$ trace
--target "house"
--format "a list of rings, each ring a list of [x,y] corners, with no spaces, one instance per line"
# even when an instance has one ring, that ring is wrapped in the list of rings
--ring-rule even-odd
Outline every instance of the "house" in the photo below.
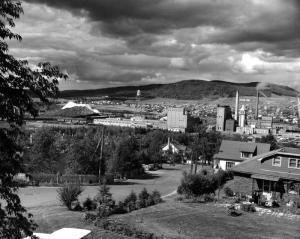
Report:
[[[170,140],[170,138],[168,138],[168,141],[166,145],[162,146],[162,148],[161,148],[163,156],[166,156],[170,153],[174,155],[176,155],[181,158],[181,161],[182,163],[186,161],[187,159],[187,153],[190,153],[190,149],[186,146],[173,141],[172,143]]]
[[[263,143],[247,142],[233,141],[227,140],[223,140],[222,142],[218,153],[214,155],[213,160],[214,158],[214,168],[220,168],[224,170],[230,169],[231,168],[236,165],[237,165],[245,160],[270,151],[270,144]]]
[[[171,152],[174,154],[185,154],[187,150],[187,147],[184,145],[182,145],[176,142],[170,142],[170,138],[168,138],[168,141],[166,145],[162,146],[162,150],[164,153]]]
[[[300,148],[293,148],[285,147],[280,149],[264,153],[243,162],[235,166],[231,169],[234,174],[234,178],[235,190],[247,194],[253,194],[253,192],[261,192],[264,194],[274,195],[274,193],[280,193],[280,197],[285,193],[300,194]]]

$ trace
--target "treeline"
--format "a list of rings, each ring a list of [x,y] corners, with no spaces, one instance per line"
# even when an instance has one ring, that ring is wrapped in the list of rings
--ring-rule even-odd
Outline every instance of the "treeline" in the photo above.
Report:
[[[221,141],[221,136],[215,132],[206,133],[204,129],[198,129],[199,133],[191,134],[176,133],[158,130],[154,130],[123,128],[114,127],[64,128],[45,127],[39,129],[34,132],[26,132],[20,142],[23,142],[25,164],[27,173],[70,174],[91,174],[98,175],[100,171],[117,176],[130,178],[138,175],[143,172],[142,164],[160,164],[167,159],[163,157],[161,149],[163,145],[167,143],[169,137],[173,141],[186,146],[190,149],[189,154],[184,155],[187,159],[196,159],[200,156],[208,162],[211,162],[213,154],[217,151]],[[102,136],[104,140],[102,154],[103,164],[100,163],[101,151],[99,145]],[[103,137],[101,131],[104,130]],[[174,158],[181,158],[179,156]]]

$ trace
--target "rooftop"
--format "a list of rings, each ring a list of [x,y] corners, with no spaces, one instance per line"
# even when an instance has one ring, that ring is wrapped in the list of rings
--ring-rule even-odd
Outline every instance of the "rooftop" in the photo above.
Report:
[[[265,153],[270,151],[270,144],[264,143],[246,142],[236,141],[226,140],[222,140],[221,146],[219,150],[219,153],[214,155],[214,158],[223,159],[228,159],[237,161],[241,161],[245,160],[241,157],[241,152],[251,153],[255,155],[257,155]]]

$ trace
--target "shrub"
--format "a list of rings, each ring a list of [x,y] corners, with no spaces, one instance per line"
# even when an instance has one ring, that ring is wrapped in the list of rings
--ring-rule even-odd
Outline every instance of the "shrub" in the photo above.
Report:
[[[231,197],[234,196],[233,190],[229,187],[225,187],[224,190],[224,192],[227,197]]]
[[[218,188],[218,199],[219,197],[220,190],[223,186],[228,180],[232,179],[232,172],[228,171],[219,170],[217,173],[213,174],[206,173],[206,171],[201,172],[198,174],[190,174],[184,173],[181,182],[177,190],[178,193],[183,195],[187,198],[191,198],[201,196],[205,194],[209,195],[211,194],[215,194],[215,192]]]
[[[111,205],[101,204],[98,208],[97,217],[100,218],[104,218],[110,216],[112,213],[113,215],[114,210],[113,206],[112,208]]]
[[[86,212],[84,215],[84,220],[88,222],[92,222],[96,220],[97,218],[97,214],[96,213]]]
[[[204,195],[202,194],[207,194],[214,193],[215,190],[213,178],[211,175],[195,174],[184,174],[184,175],[179,186],[177,190],[178,193],[181,194],[185,195],[187,197],[194,197]]]
[[[241,210],[247,212],[255,212],[256,210],[254,204],[249,204],[251,203],[247,204],[249,203],[241,203]]]
[[[152,197],[152,199],[155,205],[156,204],[163,202],[162,201],[161,195],[159,191],[155,190],[154,190],[151,195]]]
[[[87,197],[83,203],[83,208],[88,211],[95,210],[97,206],[97,205],[92,199],[88,197],[88,199]]]
[[[72,203],[72,210],[75,211],[82,211],[83,209],[83,208],[80,203],[81,202],[75,201],[76,202]]]
[[[130,191],[132,192],[125,198],[124,203],[124,207],[125,207],[127,212],[132,212],[130,211],[136,210],[136,206],[137,196],[134,191]]]
[[[114,232],[118,234],[124,235],[129,237],[141,239],[158,239],[163,237],[158,237],[153,234],[134,227],[127,224],[121,221],[117,220],[111,220],[107,219],[105,220],[100,220],[96,221],[95,225],[106,230]]]
[[[98,205],[98,212],[97,216],[100,218],[107,217],[113,213],[115,208],[115,202],[112,198],[112,194],[110,192],[110,188],[104,184],[100,186],[98,194],[95,199],[97,201]]]
[[[72,210],[72,204],[77,201],[78,201],[78,197],[83,191],[83,189],[78,185],[73,184],[69,184],[62,187],[57,190],[59,199],[69,210]]]
[[[112,194],[110,193],[110,189],[106,184],[102,184],[99,189],[98,192],[97,196],[95,197],[95,201],[100,204],[106,203],[112,201]]]
[[[138,196],[139,200],[139,207],[142,208],[147,207],[149,204],[149,199],[150,195],[145,187],[139,194]]]

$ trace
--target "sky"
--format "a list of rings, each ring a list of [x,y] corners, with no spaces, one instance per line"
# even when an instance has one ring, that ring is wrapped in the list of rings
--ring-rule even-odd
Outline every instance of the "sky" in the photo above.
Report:
[[[131,0],[23,0],[24,14],[16,22],[15,32],[19,33],[23,38],[22,42],[10,41],[10,53],[18,58],[27,60],[33,65],[42,61],[47,61],[60,66],[61,70],[68,73],[70,79],[60,81],[60,89],[90,89],[119,86],[159,83],[168,83],[191,79],[212,80],[221,80],[235,82],[250,82],[255,81],[282,84],[300,90],[300,0]]]

